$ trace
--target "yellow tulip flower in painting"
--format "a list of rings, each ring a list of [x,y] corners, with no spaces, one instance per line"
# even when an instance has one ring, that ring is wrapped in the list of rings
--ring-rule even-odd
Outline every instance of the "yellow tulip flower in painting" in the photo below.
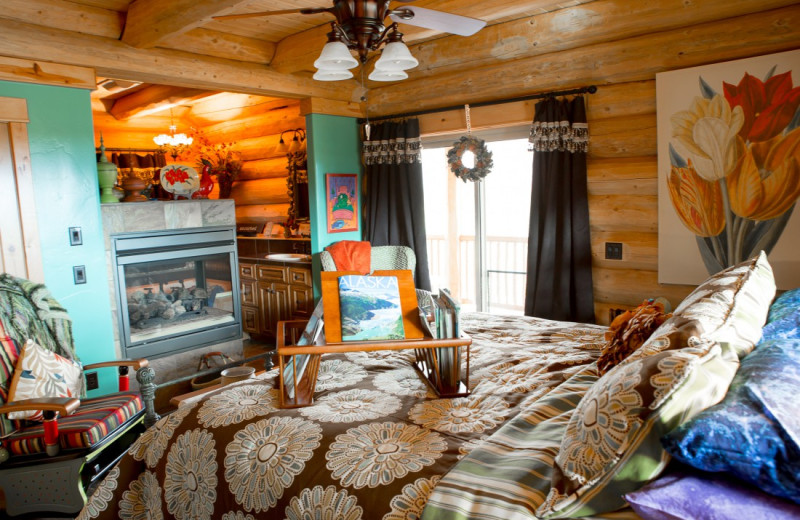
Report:
[[[747,148],[728,179],[728,193],[732,211],[738,216],[758,221],[770,220],[783,214],[792,207],[800,195],[800,127],[787,135],[778,135],[768,141],[753,143]]]
[[[743,109],[738,106],[732,109],[724,96],[717,94],[711,100],[696,96],[689,110],[677,112],[671,118],[674,139],[672,143],[676,151],[687,160],[691,160],[697,173],[704,179],[711,182],[724,178],[737,162],[737,136],[744,123]]]
[[[669,194],[678,215],[683,224],[696,235],[704,237],[713,237],[722,232],[725,226],[723,207],[722,191],[719,183],[706,181],[697,174],[690,159],[688,168],[672,167],[668,180]]]

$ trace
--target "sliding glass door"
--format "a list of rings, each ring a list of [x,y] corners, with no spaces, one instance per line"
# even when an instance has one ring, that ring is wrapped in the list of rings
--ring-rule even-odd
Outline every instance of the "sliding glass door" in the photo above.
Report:
[[[423,173],[426,206],[425,210],[431,283],[434,291],[446,286],[460,299],[465,309],[508,314],[522,314],[524,306],[525,272],[527,253],[527,237],[530,203],[532,153],[528,151],[527,138],[487,140],[487,146],[493,153],[494,165],[490,174],[480,182],[463,182],[449,171],[446,153],[457,137],[428,141],[423,150]]]

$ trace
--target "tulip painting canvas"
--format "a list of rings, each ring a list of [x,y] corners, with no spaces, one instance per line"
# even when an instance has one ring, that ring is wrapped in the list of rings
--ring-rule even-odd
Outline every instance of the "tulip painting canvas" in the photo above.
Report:
[[[659,282],[665,283],[698,284],[711,274],[765,251],[774,269],[779,288],[786,289],[800,286],[800,211],[796,207],[800,193],[800,50],[662,73],[656,76],[658,131],[659,198]]]

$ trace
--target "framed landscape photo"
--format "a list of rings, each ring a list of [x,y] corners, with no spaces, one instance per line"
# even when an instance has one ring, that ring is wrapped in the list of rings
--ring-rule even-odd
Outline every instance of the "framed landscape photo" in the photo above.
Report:
[[[326,199],[327,231],[330,233],[352,231],[358,231],[358,206],[359,208],[357,174],[326,174]]]

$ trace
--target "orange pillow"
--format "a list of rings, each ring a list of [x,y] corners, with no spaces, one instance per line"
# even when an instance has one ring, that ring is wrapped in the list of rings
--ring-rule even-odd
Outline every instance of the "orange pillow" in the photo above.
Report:
[[[598,372],[602,375],[621,362],[640,347],[661,324],[672,315],[664,312],[664,305],[651,299],[645,301],[633,311],[629,310],[619,315],[614,319],[605,335],[606,343],[597,362]]]

